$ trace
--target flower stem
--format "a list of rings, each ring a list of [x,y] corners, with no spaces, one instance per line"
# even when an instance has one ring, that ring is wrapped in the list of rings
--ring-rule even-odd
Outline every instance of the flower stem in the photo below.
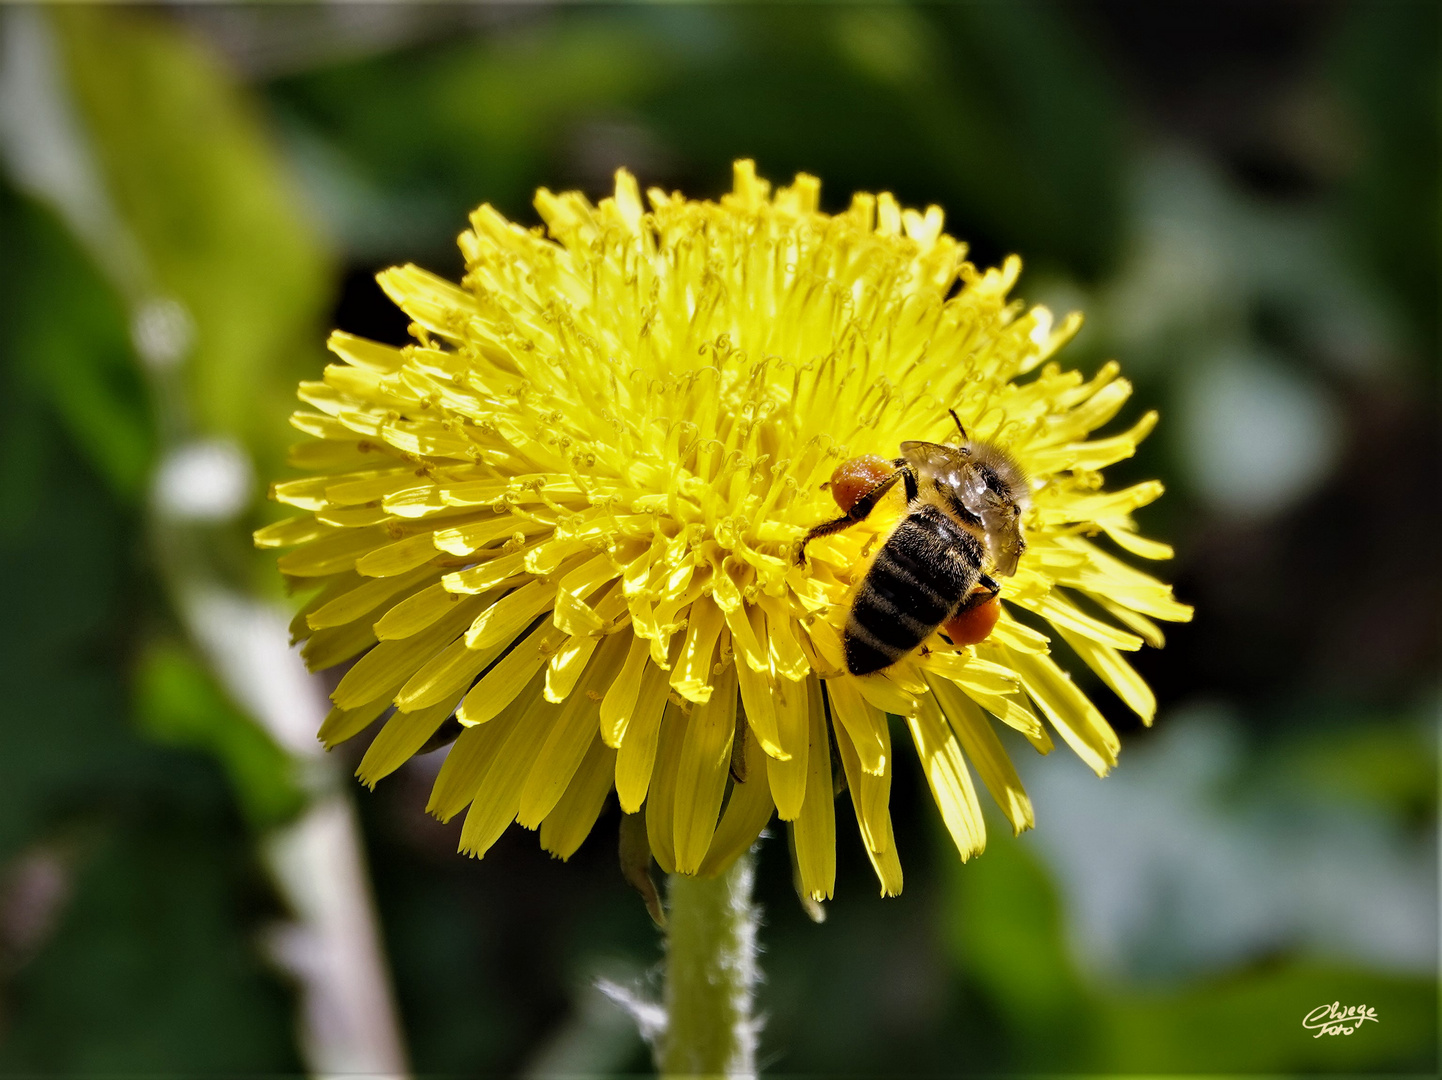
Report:
[[[752,1017],[752,995],[758,973],[755,938],[760,913],[750,900],[755,871],[750,854],[743,854],[725,874],[713,879],[670,876],[665,1001],[668,1022],[659,1058],[663,1078],[708,1076],[736,1078],[755,1077],[756,1024]]]

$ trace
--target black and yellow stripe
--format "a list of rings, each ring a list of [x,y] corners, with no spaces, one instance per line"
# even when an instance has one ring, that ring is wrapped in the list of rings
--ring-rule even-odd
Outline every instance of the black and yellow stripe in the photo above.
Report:
[[[958,606],[978,582],[983,554],[980,543],[938,508],[924,504],[908,516],[888,538],[857,593],[845,629],[844,640],[847,668],[854,675],[866,674],[888,666],[923,642]]]

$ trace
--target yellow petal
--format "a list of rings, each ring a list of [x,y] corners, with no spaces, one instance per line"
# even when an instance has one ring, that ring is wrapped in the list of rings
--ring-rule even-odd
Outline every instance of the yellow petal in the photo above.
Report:
[[[567,697],[531,770],[521,794],[518,821],[525,828],[536,828],[553,810],[565,791],[591,744],[598,735],[599,696],[592,684],[609,677],[615,663],[619,661],[625,642],[620,635],[613,635],[596,653],[586,672],[586,681]]]
[[[965,753],[977,770],[988,790],[1018,834],[1035,823],[1032,806],[1010,759],[980,708],[965,695],[941,680],[936,680],[932,685],[940,708],[957,736]]]
[[[1092,599],[1118,620],[1138,634],[1152,648],[1162,648],[1165,644],[1165,635],[1157,624],[1147,617],[1104,596],[1090,594]]]
[[[381,507],[375,506],[363,506],[359,507],[337,508],[328,507],[315,512],[316,520],[326,524],[346,528],[357,528],[393,522],[396,520]]]
[[[803,890],[813,900],[822,901],[833,897],[836,863],[835,817],[830,745],[819,684],[808,679],[808,718],[809,722],[808,773],[803,807],[794,824],[794,838],[798,868]]]
[[[531,581],[506,594],[480,614],[467,631],[466,642],[470,648],[483,649],[495,644],[511,641],[538,616],[552,606],[555,594],[554,587],[545,581]]]
[[[438,554],[429,533],[421,533],[374,549],[358,560],[354,566],[364,576],[383,578],[406,573],[430,562]]]
[[[649,662],[643,671],[637,701],[618,750],[616,769],[616,785],[619,802],[624,813],[631,814],[638,812],[648,797],[658,750],[658,740],[669,690],[666,671]]]
[[[312,671],[322,670],[348,660],[374,645],[377,640],[371,626],[363,622],[355,622],[343,626],[318,630],[308,636],[301,651],[301,655],[308,669]]]
[[[327,749],[347,740],[366,728],[393,704],[390,694],[383,694],[371,702],[349,709],[332,708],[323,721],[318,732],[318,738]]]
[[[985,829],[978,800],[958,743],[936,705],[934,698],[926,698],[923,707],[907,721],[935,801],[963,862],[985,849]]]
[[[318,521],[312,515],[302,515],[277,522],[255,531],[252,535],[255,546],[265,549],[295,546],[317,540],[336,531]]]
[[[754,671],[769,670],[769,658],[759,639],[751,616],[760,614],[753,606],[744,604],[739,589],[728,573],[722,571],[714,575],[714,600],[725,616],[727,625],[736,643],[736,651]]]
[[[603,628],[604,622],[584,600],[605,582],[616,578],[616,571],[609,555],[599,555],[566,574],[555,587],[556,604],[553,619],[556,626],[570,634],[578,636],[595,633]]]
[[[354,479],[343,476],[333,477],[325,489],[324,496],[326,504],[333,507],[355,506],[373,503],[377,500],[389,500],[399,493],[410,490],[417,485],[417,477],[414,471],[409,469],[391,469],[369,474],[350,474]]]
[[[1030,706],[1024,691],[1020,690],[1013,694],[1002,695],[989,693],[979,689],[974,684],[958,684],[965,695],[987,710],[999,720],[1020,733],[1042,754],[1048,754],[1053,748],[1053,744],[1042,723]]]
[[[429,707],[410,712],[395,712],[372,741],[355,773],[368,787],[373,788],[378,781],[393,772],[418,751],[452,713],[456,701],[452,699]]]
[[[738,685],[748,724],[767,754],[782,759],[790,757],[781,745],[777,714],[776,697],[784,688],[775,685],[770,677],[769,669],[764,672],[753,670],[738,652],[736,663]]]
[[[288,627],[292,644],[305,640],[311,636],[312,630],[307,621],[309,615],[319,610],[328,603],[363,584],[363,579],[353,570],[347,570],[333,575],[324,581],[321,588],[300,608],[292,619]]]
[[[670,683],[682,697],[689,701],[703,703],[709,701],[713,694],[712,675],[716,643],[724,623],[724,616],[714,602],[704,599],[692,604],[687,635]]]
[[[1135,651],[1141,647],[1142,640],[1083,613],[1056,591],[1052,591],[1038,601],[1016,601],[1021,605],[1044,617],[1059,630],[1068,630],[1114,648]]]
[[[435,781],[426,811],[445,823],[469,805],[496,756],[535,696],[530,694],[520,696],[505,708],[489,723],[464,729],[448,752]],[[539,694],[539,679],[533,689]]]
[[[863,698],[856,679],[848,676],[827,680],[826,689],[830,703],[833,720],[846,730],[851,744],[855,748],[864,771],[879,775],[889,767],[889,761],[885,747],[889,744],[886,716],[882,711]]]
[[[562,797],[540,827],[540,841],[543,848],[565,861],[575,852],[590,833],[612,788],[616,753],[597,736],[593,739],[584,759]]]
[[[474,594],[486,592],[513,577],[526,573],[525,561],[526,551],[522,550],[510,554],[498,555],[474,567],[448,574],[442,580],[443,586],[450,592],[461,594]]]
[[[1137,534],[1134,529],[1123,527],[1113,521],[1101,521],[1101,526],[1108,536],[1122,548],[1140,557],[1152,560],[1166,560],[1174,557],[1174,549],[1168,544],[1143,537]]]
[[[890,771],[885,769],[877,775],[862,770],[858,756],[844,728],[833,726],[833,731],[867,854],[880,881],[882,896],[894,896],[901,892],[903,881],[902,870],[896,850],[889,811]],[[886,739],[887,758],[890,750],[888,735]]]
[[[736,728],[737,691],[734,664],[716,678],[715,692],[707,703],[693,707],[677,765],[674,818],[675,857],[676,873],[694,874],[699,870],[716,828],[728,777]]]
[[[332,599],[307,615],[306,620],[310,628],[318,630],[343,625],[363,618],[400,593],[407,593],[426,585],[434,570],[424,567],[408,575],[368,580]]]
[[[394,641],[412,636],[432,626],[439,620],[455,611],[458,601],[463,599],[460,595],[448,591],[438,583],[415,592],[389,609],[374,625],[377,637],[383,641]],[[472,610],[486,605],[473,603]]]
[[[277,562],[282,573],[298,577],[317,577],[355,568],[358,559],[389,539],[383,528],[375,527],[340,531],[312,541],[281,556]]]
[[[562,639],[560,632],[543,623],[520,641],[487,672],[468,692],[457,713],[459,722],[468,726],[486,724],[522,692],[546,663]]]
[[[788,608],[778,598],[762,595],[758,601],[766,616],[767,638],[771,655],[772,668],[776,674],[785,679],[796,681],[806,678],[811,670],[810,664],[800,646],[793,621]]]
[[[1070,633],[1064,628],[1059,627],[1062,636],[1084,662],[1137,714],[1144,724],[1150,726],[1155,716],[1157,699],[1146,682],[1116,650],[1082,635]]]
[[[1114,731],[1083,693],[1073,684],[1070,675],[1062,671],[1050,657],[1014,654],[1013,661],[1030,695],[1071,748],[1100,776],[1104,776],[1116,762],[1120,743]]]
[[[1153,429],[1159,417],[1157,411],[1149,411],[1132,428],[1122,434],[1105,438],[1032,450],[1027,455],[1027,467],[1034,474],[1044,474],[1074,469],[1098,470],[1134,455],[1137,446]]]
[[[316,472],[338,472],[359,471],[372,467],[386,456],[383,451],[352,437],[341,440],[309,441],[293,444],[288,448],[286,462],[289,467]]]
[[[676,860],[674,847],[676,779],[689,720],[676,704],[668,702],[663,715],[655,756],[655,764],[645,805],[647,835],[656,864],[666,873],[676,872]]]
[[[460,839],[460,851],[481,858],[517,816],[521,792],[533,764],[562,708],[546,701],[538,695],[528,705],[506,736],[504,744],[498,749],[479,784],[466,816]]]
[[[890,713],[905,717],[914,713],[918,707],[917,697],[907,692],[885,673],[877,672],[862,676],[855,676],[849,681],[868,703],[881,712]]]
[[[327,341],[327,348],[349,363],[379,373],[387,373],[397,370],[403,365],[405,354],[400,349],[365,339],[336,329],[330,335]]]
[[[474,617],[478,601],[471,597],[455,605],[443,616],[426,629],[405,639],[381,642],[362,657],[345,675],[331,696],[333,701],[343,708],[351,708],[371,701],[383,694],[394,694],[407,679],[458,635],[462,627]]]
[[[408,519],[419,519],[446,509],[450,506],[445,500],[438,486],[434,484],[419,484],[404,488],[384,497],[382,501],[383,508],[389,513],[398,517]]]
[[[513,536],[518,532],[524,536],[544,531],[544,526],[520,517],[507,514],[444,529],[437,530],[432,537],[433,544],[439,550],[455,556],[469,556],[496,540]]]
[[[592,636],[566,638],[548,662],[544,695],[547,701],[560,702],[570,696],[577,681],[600,644],[600,639]]]
[[[785,680],[776,680],[771,684],[774,697],[779,744],[786,757],[768,756],[766,768],[769,785],[781,820],[792,820],[802,811],[808,774],[807,760],[809,748],[808,683],[797,683]]]
[[[398,691],[395,698],[397,706],[404,710],[414,710],[431,706],[448,699],[454,707],[473,681],[503,650],[504,646],[497,645],[485,650],[473,650],[466,645],[464,637],[454,641],[421,667]]]
[[[738,856],[751,848],[775,811],[765,771],[766,755],[753,733],[748,733],[743,751],[746,764],[746,778],[744,782],[735,782],[710,846],[698,872],[700,876],[712,877],[724,872]]]
[[[642,639],[631,634],[626,655],[619,672],[609,686],[600,704],[599,715],[602,737],[608,746],[616,748],[621,745],[630,722],[641,687],[642,676],[649,654],[649,644]]]
[[[1008,612],[1003,604],[1001,616],[992,633],[990,639],[1016,652],[1041,655],[1047,653],[1049,640],[1046,636],[1020,623]]]

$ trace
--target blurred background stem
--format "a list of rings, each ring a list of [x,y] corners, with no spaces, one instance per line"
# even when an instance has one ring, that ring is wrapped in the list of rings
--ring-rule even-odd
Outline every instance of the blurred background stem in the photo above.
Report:
[[[759,913],[751,898],[754,876],[753,855],[743,854],[725,874],[712,879],[671,875],[668,887],[667,955],[665,981],[665,1003],[668,1020],[660,1055],[661,1075],[670,1078],[702,1076],[749,1077],[756,1075],[755,1057],[757,1025],[752,1012],[754,990],[759,973],[756,957],[756,935]]]

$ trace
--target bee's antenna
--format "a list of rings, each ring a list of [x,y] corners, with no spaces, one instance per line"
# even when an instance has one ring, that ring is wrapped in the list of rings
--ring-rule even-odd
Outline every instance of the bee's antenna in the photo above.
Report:
[[[954,409],[949,409],[948,411],[955,422],[961,435],[963,442],[969,441],[969,437],[963,425]]]

